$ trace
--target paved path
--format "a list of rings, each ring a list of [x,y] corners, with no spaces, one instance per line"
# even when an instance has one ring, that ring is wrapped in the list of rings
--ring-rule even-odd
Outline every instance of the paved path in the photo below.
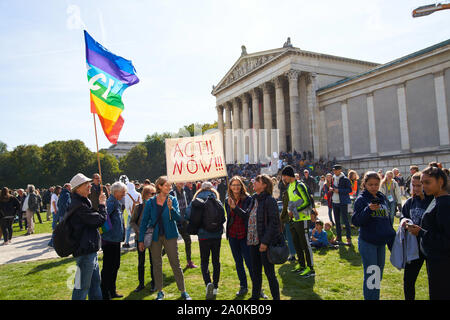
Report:
[[[35,234],[27,236],[23,236],[13,237],[10,245],[0,245],[0,265],[4,264],[33,261],[47,259],[59,258],[54,249],[47,245],[51,237],[50,233],[45,233],[43,234]],[[318,209],[320,219],[325,222],[329,221],[328,214],[328,210],[327,206],[320,206]],[[130,243],[134,249],[134,232],[130,238]],[[197,241],[197,236],[191,236],[193,241]],[[179,241],[184,242],[181,238]]]

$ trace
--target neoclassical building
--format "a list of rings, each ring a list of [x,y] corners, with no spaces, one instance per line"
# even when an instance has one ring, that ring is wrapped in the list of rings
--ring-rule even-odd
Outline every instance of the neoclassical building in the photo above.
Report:
[[[293,46],[288,38],[282,48],[248,54],[244,45],[240,57],[211,92],[216,98],[219,130],[224,134],[226,161],[230,163],[236,161],[240,163],[262,161],[268,161],[273,152],[311,151],[316,159],[322,158],[330,159],[335,158],[347,166],[362,171],[368,168],[401,167],[401,172],[407,172],[410,164],[424,165],[431,161],[439,161],[450,167],[449,127],[450,89],[450,39],[385,64],[380,64],[302,50]]]

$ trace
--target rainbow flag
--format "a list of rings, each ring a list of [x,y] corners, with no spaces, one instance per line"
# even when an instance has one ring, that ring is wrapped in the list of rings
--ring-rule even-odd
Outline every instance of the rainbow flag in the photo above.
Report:
[[[139,82],[132,62],[114,54],[109,51],[91,37],[86,30],[84,30],[86,51],[87,74],[89,83],[91,107],[91,113],[96,113],[98,116],[105,134],[107,138],[112,144],[116,144],[124,122],[121,114],[124,109],[122,98],[122,93],[126,88]]]

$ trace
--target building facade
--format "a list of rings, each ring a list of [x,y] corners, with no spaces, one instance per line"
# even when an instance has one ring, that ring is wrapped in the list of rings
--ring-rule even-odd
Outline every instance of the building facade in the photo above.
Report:
[[[385,168],[402,165],[401,172],[407,172],[410,164],[424,166],[431,161],[443,162],[446,167],[450,167],[449,123],[450,93],[450,39],[435,45],[382,65],[374,63],[306,51],[293,47],[289,38],[282,48],[249,54],[243,45],[241,56],[212,91],[216,99],[219,129],[224,133],[226,163],[268,162],[273,152],[312,151],[314,158],[335,159],[349,167],[363,171],[367,168]]]

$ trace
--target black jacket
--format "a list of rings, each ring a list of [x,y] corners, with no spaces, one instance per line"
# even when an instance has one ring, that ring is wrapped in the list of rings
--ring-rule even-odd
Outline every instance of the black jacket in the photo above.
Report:
[[[11,196],[8,201],[2,202],[4,201],[0,201],[0,218],[8,217],[12,218],[21,210],[20,203],[14,196]]]
[[[98,212],[93,209],[90,200],[75,193],[72,196],[72,200],[70,205],[67,210],[68,212],[75,208],[75,211],[68,222],[72,225],[74,237],[79,244],[79,246],[72,256],[76,257],[96,252],[101,248],[101,240],[98,228],[102,226],[106,220],[106,207],[103,205],[99,205]]]
[[[257,216],[257,230],[259,239],[261,243],[268,245],[275,245],[279,243],[281,238],[280,220],[278,211],[278,206],[276,200],[270,195],[265,192],[253,195],[253,200],[258,201]]]
[[[435,205],[428,207],[422,218],[421,229],[419,232],[420,240],[420,248],[426,257],[427,260],[432,260],[436,262],[443,261],[447,262],[450,261],[450,217],[449,213],[450,203],[450,195],[446,195],[435,198]]]
[[[248,226],[248,221],[250,210],[248,210],[248,209],[253,207],[254,201],[252,197],[248,196],[244,199],[240,201],[242,201],[242,207],[236,206],[236,207],[233,212],[244,220],[245,230],[247,234]],[[226,233],[227,240],[228,238],[229,230],[231,227],[234,221],[234,219],[231,215],[231,208],[228,204],[228,196],[225,200],[225,208],[227,216]]]

